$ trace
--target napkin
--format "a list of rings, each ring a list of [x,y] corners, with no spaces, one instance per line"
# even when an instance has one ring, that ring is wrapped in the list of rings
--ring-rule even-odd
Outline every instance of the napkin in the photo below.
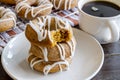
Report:
[[[1,54],[4,48],[11,39],[18,34],[19,34],[25,30],[25,25],[28,21],[29,23],[29,21],[22,19],[19,17],[17,17],[17,22],[16,27],[13,28],[7,31],[3,32],[0,33],[0,54]],[[66,19],[70,24],[73,28],[75,26],[78,25],[78,15],[79,17],[78,13],[78,9],[76,8],[72,8],[74,9],[66,10],[53,10],[51,14],[49,15],[55,16]],[[3,6],[9,8],[14,12],[16,12],[14,10],[15,6],[12,6],[0,3],[0,6]]]

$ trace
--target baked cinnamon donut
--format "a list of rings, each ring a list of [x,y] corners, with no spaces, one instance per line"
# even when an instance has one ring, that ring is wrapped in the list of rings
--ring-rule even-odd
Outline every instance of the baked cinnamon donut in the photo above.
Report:
[[[77,0],[50,0],[52,3],[54,8],[57,9],[64,10],[68,10],[75,7],[77,4]]]
[[[15,26],[16,24],[16,17],[15,13],[13,13],[10,9],[2,7],[0,7],[0,32],[6,31],[7,30]]]
[[[71,40],[72,36],[72,29],[69,23],[66,21],[57,17],[53,16],[41,16],[43,17],[38,17],[35,19],[29,22],[26,26],[25,34],[28,40],[33,44],[40,46],[51,47],[55,46],[58,42],[63,42]]]
[[[0,2],[7,4],[16,4],[16,1],[14,0],[0,0]]]
[[[23,18],[31,20],[29,19],[33,19],[39,16],[44,16],[50,14],[53,6],[49,0],[21,0],[23,1],[18,1],[16,5],[15,9],[18,15]]]
[[[63,61],[60,61],[56,62],[58,61],[52,62],[53,61],[46,62],[43,60],[31,54],[30,56],[29,54],[28,61],[29,63],[31,68],[37,71],[44,73],[46,75],[49,73],[54,73],[59,71],[63,71],[69,69],[69,65],[71,62],[72,61],[71,58],[67,58],[67,59]]]
[[[75,47],[76,43],[74,37],[73,39],[67,42],[59,43],[55,46],[51,48],[52,47],[45,47],[33,45],[32,44],[29,52],[31,55],[31,53],[36,56],[40,58],[45,61],[57,61],[64,60],[69,57],[71,57],[71,59],[74,55]]]

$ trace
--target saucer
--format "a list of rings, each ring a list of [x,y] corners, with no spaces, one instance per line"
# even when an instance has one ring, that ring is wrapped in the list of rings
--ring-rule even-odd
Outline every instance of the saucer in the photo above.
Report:
[[[3,67],[8,74],[8,75],[14,79],[21,80],[81,80],[90,79],[92,78],[98,73],[102,66],[104,61],[104,53],[102,48],[98,41],[94,38],[88,34],[80,30],[76,29],[73,28],[73,32],[76,40],[77,42],[77,44],[74,57],[73,58],[72,64],[70,65],[70,69],[67,71],[59,72],[51,74],[49,74],[46,76],[39,72],[32,70],[29,66],[27,60],[26,60],[28,56],[28,52],[30,47],[30,44],[26,38],[24,34],[24,32],[20,34],[19,34],[10,41],[4,49],[2,54],[1,59]]]

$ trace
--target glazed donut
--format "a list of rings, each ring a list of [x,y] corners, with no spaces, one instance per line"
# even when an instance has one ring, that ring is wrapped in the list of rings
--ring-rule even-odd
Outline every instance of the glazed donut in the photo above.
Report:
[[[52,3],[54,8],[57,9],[64,10],[68,10],[75,7],[77,4],[77,0],[50,0]]]
[[[0,0],[0,2],[7,4],[16,4],[16,1],[14,0]]]
[[[54,62],[48,61],[50,62],[45,62],[45,61],[31,54],[30,54],[28,58],[28,62],[31,68],[37,71],[44,73],[46,75],[49,73],[53,73],[61,71],[68,70],[69,68],[69,64],[71,63],[72,59],[71,58],[67,58],[67,59],[63,61]]]
[[[74,55],[75,47],[76,43],[74,38],[70,41],[62,43],[58,43],[56,46],[51,48],[52,47],[44,47],[33,45],[32,44],[29,52],[31,55],[31,53],[36,56],[40,58],[45,61],[57,61],[64,60],[69,57],[71,57],[71,59]]]
[[[39,17],[29,22],[26,26],[25,34],[27,39],[33,44],[40,46],[50,47],[54,47],[57,43],[62,42],[68,41],[71,40],[73,34],[72,33],[72,29],[70,25],[67,21],[54,16],[41,16],[43,17]]]
[[[6,31],[7,30],[15,26],[16,26],[16,17],[15,13],[14,13],[9,9],[2,7],[0,7],[0,32]]]
[[[31,20],[29,19],[33,19],[39,16],[44,16],[50,14],[53,6],[49,0],[21,0],[23,1],[16,2],[17,4],[15,8],[16,11],[19,16],[23,18],[27,19]]]

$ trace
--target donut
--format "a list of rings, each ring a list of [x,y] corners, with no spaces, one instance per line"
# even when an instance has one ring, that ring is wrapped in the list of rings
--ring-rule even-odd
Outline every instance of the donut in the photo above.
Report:
[[[29,22],[26,26],[25,34],[27,39],[33,44],[40,46],[50,47],[54,47],[57,43],[62,42],[63,42],[71,40],[72,36],[73,36],[72,29],[70,25],[66,20],[53,16],[41,16],[43,17],[38,17],[35,19]]]
[[[29,20],[33,19],[39,16],[44,16],[50,14],[53,6],[51,2],[48,0],[24,0],[16,2],[17,3],[15,9],[16,13],[21,17]]]
[[[49,73],[53,73],[61,71],[68,70],[69,68],[69,66],[72,60],[71,58],[67,58],[66,60],[62,61],[53,61],[55,62],[50,61],[46,62],[43,60],[31,54],[30,54],[28,58],[28,62],[29,64],[32,69],[43,73],[46,75]]]
[[[31,55],[31,53],[36,56],[40,58],[45,61],[57,61],[64,60],[69,57],[71,57],[71,59],[74,55],[75,48],[76,42],[74,38],[73,39],[67,42],[59,43],[55,46],[51,48],[52,47],[45,47],[33,45],[31,43],[31,47],[29,52]]]
[[[7,4],[11,4],[12,5],[16,4],[16,1],[14,0],[0,0],[0,2]]]
[[[53,5],[54,8],[58,10],[58,9],[61,10],[68,10],[75,7],[77,4],[77,0],[50,0]]]
[[[0,32],[2,32],[6,31],[15,26],[16,26],[16,17],[15,13],[13,13],[10,9],[2,7],[0,7]]]

